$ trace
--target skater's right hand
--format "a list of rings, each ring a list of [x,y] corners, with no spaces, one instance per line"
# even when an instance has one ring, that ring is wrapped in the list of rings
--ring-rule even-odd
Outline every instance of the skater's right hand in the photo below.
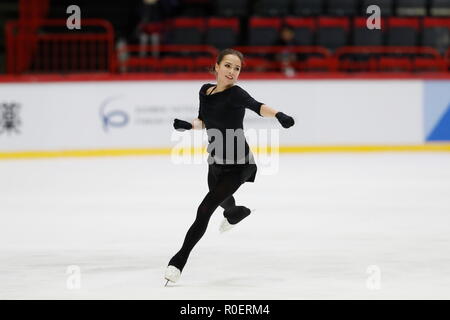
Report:
[[[174,128],[178,131],[183,131],[192,129],[192,124],[186,121],[177,119],[174,119],[174,123],[173,124]]]
[[[294,125],[294,123],[295,123],[293,118],[287,115],[282,112],[277,112],[275,115],[275,116],[283,127],[286,128],[288,128]]]

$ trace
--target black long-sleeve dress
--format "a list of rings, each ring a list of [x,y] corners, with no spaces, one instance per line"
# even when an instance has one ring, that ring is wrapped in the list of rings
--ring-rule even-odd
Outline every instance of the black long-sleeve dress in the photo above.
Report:
[[[254,182],[257,168],[250,150],[243,134],[243,120],[245,113],[245,108],[249,108],[261,116],[260,111],[262,103],[255,100],[243,89],[235,85],[223,91],[213,94],[207,95],[206,90],[214,84],[203,84],[200,90],[200,104],[198,118],[204,122],[206,127],[209,141],[208,148],[209,155],[208,160],[209,165],[208,178],[209,191],[198,207],[196,218],[186,234],[182,247],[171,259],[169,264],[182,271],[193,248],[205,233],[211,216],[219,206],[224,208],[224,216],[232,224],[236,224],[250,214],[250,209],[244,206],[237,206],[233,195],[244,182]],[[221,149],[227,145],[226,141],[230,142],[232,147],[236,148],[236,139],[245,146],[245,152],[240,153],[234,152],[235,156],[230,157],[225,153],[221,153]],[[237,130],[236,137],[227,140],[226,129]],[[224,144],[217,145],[218,134],[224,134]]]
[[[199,108],[198,118],[203,121],[207,130],[208,138],[208,163],[214,167],[209,169],[216,170],[226,165],[226,170],[241,170],[243,173],[243,182],[254,182],[256,173],[256,166],[253,155],[244,136],[243,127],[243,121],[246,107],[261,116],[260,110],[263,103],[257,101],[253,98],[243,89],[239,86],[235,85],[220,92],[208,95],[207,90],[211,87],[216,85],[208,83],[202,86],[199,92],[199,99],[200,103]],[[251,176],[247,178],[245,172],[251,172]],[[218,139],[218,135],[221,135],[222,139]]]

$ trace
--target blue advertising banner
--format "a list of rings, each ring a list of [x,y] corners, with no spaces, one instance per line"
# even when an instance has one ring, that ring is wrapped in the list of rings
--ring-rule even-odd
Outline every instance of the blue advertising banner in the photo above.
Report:
[[[426,141],[450,141],[450,81],[425,81],[424,88],[424,121],[426,137]]]

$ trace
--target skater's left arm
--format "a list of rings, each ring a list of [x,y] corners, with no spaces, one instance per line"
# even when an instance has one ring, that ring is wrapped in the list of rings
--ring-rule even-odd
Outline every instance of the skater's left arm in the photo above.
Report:
[[[261,107],[260,112],[261,116],[266,117],[275,117],[275,115],[278,111],[268,106],[269,105],[262,104]]]
[[[294,119],[291,117],[282,112],[276,110],[268,106],[269,105],[262,104],[260,110],[260,112],[261,116],[266,117],[276,117],[280,123],[284,128],[288,128],[294,125]]]
[[[284,128],[288,128],[294,125],[294,119],[287,115],[282,112],[276,110],[261,102],[257,101],[253,98],[244,90],[238,86],[236,86],[237,90],[236,91],[236,99],[243,105],[252,110],[258,114],[263,117],[276,117],[277,119]]]

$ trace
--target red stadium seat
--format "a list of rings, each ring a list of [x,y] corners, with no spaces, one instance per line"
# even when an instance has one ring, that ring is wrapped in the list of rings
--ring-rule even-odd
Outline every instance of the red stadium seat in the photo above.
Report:
[[[440,60],[427,58],[417,57],[413,59],[413,67],[415,71],[432,71],[445,72],[447,69],[447,64],[444,59]]]
[[[423,27],[427,28],[436,27],[441,27],[450,28],[450,18],[425,17],[423,20]]]
[[[207,20],[206,43],[215,47],[219,49],[222,49],[235,46],[237,43],[240,30],[240,21],[236,18],[228,18],[212,17]]]
[[[244,62],[243,69],[243,70],[247,71],[260,72],[267,72],[272,71],[276,68],[275,63],[268,59],[256,57],[247,57]]]
[[[198,58],[194,58],[194,71],[204,72],[208,72],[211,71],[215,64],[215,58],[211,57],[196,57]]]
[[[118,67],[121,69],[125,69],[122,71],[131,72],[156,72],[160,71],[160,63],[159,59],[150,57],[146,58],[136,57],[130,57],[127,61],[120,66]]]
[[[413,67],[411,60],[408,58],[385,57],[384,57],[380,57],[378,66],[380,71],[398,71],[411,72]]]
[[[174,28],[195,28],[202,31],[204,30],[206,22],[204,18],[183,17],[177,17],[171,21],[171,27]]]
[[[256,17],[252,17],[249,21],[249,45],[258,46],[266,46],[275,45],[278,39],[279,35],[279,31],[281,27],[281,18],[270,18]]]
[[[284,24],[292,28],[295,34],[294,39],[296,45],[304,45],[309,46],[313,45],[316,28],[316,19],[309,17],[288,17],[283,20]]]
[[[318,17],[317,43],[317,44],[326,48],[333,51],[340,47],[347,45],[350,26],[349,18],[345,17]]]
[[[292,27],[305,27],[311,29],[315,29],[316,27],[316,19],[311,17],[286,17],[283,22],[287,25],[291,26]]]
[[[326,57],[309,57],[304,61],[293,62],[292,64],[295,69],[299,71],[319,71],[324,72],[337,71],[337,63],[335,59],[334,58]]]
[[[384,32],[386,25],[386,19],[384,18],[381,19],[381,29],[367,29],[367,17],[355,17],[353,20],[353,45],[360,46],[379,46],[383,45],[384,39]]]
[[[319,17],[318,20],[318,26],[322,28],[325,27],[339,27],[344,29],[348,31],[350,26],[350,22],[349,18],[345,17]]]
[[[373,72],[377,70],[378,62],[379,61],[375,58],[369,58],[365,60],[358,60],[348,59],[340,61],[338,66],[339,70],[339,71],[350,72]]]
[[[281,18],[265,17],[252,17],[249,22],[249,26],[252,28],[263,27],[272,27],[270,28],[280,29],[281,25]]]
[[[170,44],[179,44],[194,45],[203,44],[204,40],[204,35],[206,24],[206,20],[202,18],[179,17],[170,21],[169,26],[169,31],[167,35],[169,45]]]
[[[419,18],[411,18],[389,17],[388,20],[388,26],[387,45],[396,46],[417,46],[418,42],[418,36],[420,27]]]
[[[207,28],[229,28],[233,30],[235,32],[239,32],[240,26],[239,19],[237,18],[230,18],[214,17],[210,17],[207,21]]]
[[[169,72],[178,71],[182,71],[189,72],[193,71],[194,67],[194,61],[192,58],[176,57],[165,57],[160,60],[160,65],[162,70]]]

